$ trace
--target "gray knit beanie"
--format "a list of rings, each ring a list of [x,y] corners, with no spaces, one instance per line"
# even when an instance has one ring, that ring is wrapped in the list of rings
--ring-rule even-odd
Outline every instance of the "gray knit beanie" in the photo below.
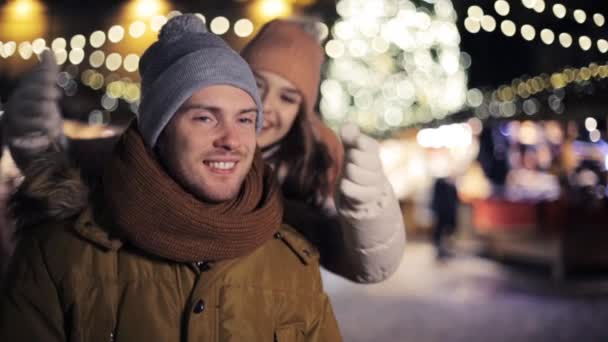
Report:
[[[261,129],[263,116],[262,112],[263,108],[258,93],[255,79],[247,63],[219,37],[207,31],[203,21],[193,14],[185,14],[170,19],[163,27],[159,34],[159,40],[151,45],[145,52],[140,60],[139,66],[142,94],[138,117],[139,130],[148,146],[154,147],[161,133],[179,107],[196,91],[202,87],[221,84],[235,86],[247,92],[254,100],[258,109],[256,124],[257,132]]]

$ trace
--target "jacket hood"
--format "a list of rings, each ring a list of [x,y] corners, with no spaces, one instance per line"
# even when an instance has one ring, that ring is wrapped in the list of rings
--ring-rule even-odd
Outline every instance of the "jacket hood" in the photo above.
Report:
[[[28,168],[23,171],[24,179],[16,191],[11,197],[8,205],[10,214],[15,220],[17,232],[48,221],[58,221],[68,219],[82,213],[89,204],[90,187],[81,175],[80,169],[73,164],[65,152],[49,152],[32,161]]]

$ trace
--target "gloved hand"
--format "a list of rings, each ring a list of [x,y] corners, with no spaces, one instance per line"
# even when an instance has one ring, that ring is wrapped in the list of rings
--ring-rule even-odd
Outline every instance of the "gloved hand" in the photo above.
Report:
[[[6,141],[17,164],[22,169],[28,165],[32,158],[54,146],[59,146],[65,144],[65,138],[63,134],[63,122],[58,103],[61,93],[56,84],[59,68],[51,51],[46,49],[41,55],[41,61],[22,80],[9,98],[4,116],[4,134]]]
[[[343,176],[339,184],[339,187],[337,203],[340,203],[339,209],[350,211],[358,211],[360,216],[365,214],[360,211],[366,211],[365,216],[375,216],[377,211],[383,205],[379,201],[385,200],[384,196],[387,191],[386,186],[390,185],[382,168],[380,157],[379,143],[374,139],[366,135],[361,133],[356,125],[349,123],[342,127],[340,133],[343,144],[345,148],[345,158],[343,170]]]
[[[363,278],[358,280],[362,282],[374,282],[382,280],[392,274],[399,264],[402,256],[405,242],[405,231],[403,217],[399,204],[381,165],[379,143],[375,140],[361,133],[355,124],[347,124],[341,128],[341,136],[345,151],[345,159],[342,178],[339,184],[336,196],[336,208],[342,220],[344,238],[350,249],[358,252],[363,269],[359,273]]]

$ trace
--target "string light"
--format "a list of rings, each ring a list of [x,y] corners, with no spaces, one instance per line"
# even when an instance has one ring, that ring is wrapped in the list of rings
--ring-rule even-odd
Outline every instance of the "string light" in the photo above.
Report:
[[[586,20],[586,14],[583,10],[579,9],[576,9],[573,13],[574,18],[578,23],[583,24]]]
[[[598,49],[601,53],[605,53],[608,52],[608,41],[604,39],[600,39],[597,41],[597,45]]]
[[[469,17],[479,20],[483,17],[484,13],[481,7],[477,6],[478,5],[474,5],[469,7],[467,12]]]
[[[31,57],[33,53],[31,43],[29,42],[21,42],[18,47],[19,54],[22,58],[26,60],[30,58]]]
[[[327,76],[321,85],[321,111],[329,125],[336,126],[350,118],[366,132],[379,134],[435,119],[441,119],[463,108],[467,100],[466,75],[459,47],[460,37],[455,23],[456,13],[450,0],[433,0],[428,8],[417,1],[405,0],[396,1],[388,0],[369,1],[363,0],[338,1],[336,9],[340,17],[331,29],[332,37],[324,45],[328,58]],[[496,30],[496,18],[485,15],[480,6],[471,6],[467,8],[468,17],[465,25],[469,31],[478,32],[482,29],[489,31]]]
[[[68,55],[67,51],[64,49],[60,50],[54,50],[55,54],[55,58],[58,65],[62,65],[67,61]]]
[[[579,44],[582,50],[587,51],[591,48],[592,44],[592,42],[590,38],[586,36],[583,36],[579,37]]]
[[[16,51],[17,46],[15,42],[13,41],[8,41],[10,42],[5,42],[2,47],[2,57],[7,58],[13,55]]]
[[[105,64],[107,69],[111,71],[116,71],[121,66],[122,62],[122,58],[120,54],[116,53],[112,53],[107,56]]]
[[[494,3],[494,8],[496,12],[497,13],[502,16],[506,16],[509,14],[510,10],[510,6],[508,2],[504,0],[499,0]]]
[[[137,71],[139,62],[139,56],[138,56],[134,54],[130,54],[125,57],[125,58],[123,62],[123,66],[125,70],[129,72],[133,72]]]
[[[102,50],[97,50],[92,53],[89,57],[89,63],[92,67],[97,68],[101,67],[104,63],[105,59],[105,54]]]
[[[605,17],[601,14],[597,13],[593,15],[593,20],[595,24],[599,27],[602,27],[605,23]]]
[[[83,61],[84,57],[84,50],[80,48],[75,48],[71,50],[69,54],[69,60],[71,64],[77,65],[81,63]]]
[[[144,35],[146,29],[146,25],[141,21],[136,21],[132,23],[131,23],[129,27],[129,34],[134,38],[138,38]]]
[[[481,21],[481,26],[485,31],[489,32],[493,32],[496,28],[496,21],[493,17],[488,15],[484,15]]]
[[[253,33],[254,27],[252,22],[248,19],[240,19],[235,23],[234,28],[235,34],[239,37],[245,37],[249,36]]]
[[[464,22],[464,26],[467,31],[471,33],[478,33],[481,29],[481,24],[479,20],[474,19],[471,17],[467,17]]]
[[[58,37],[53,40],[51,45],[51,49],[56,52],[56,51],[65,50],[67,46],[67,43],[65,39],[61,37]]]
[[[532,41],[535,37],[536,33],[535,28],[528,24],[526,24],[522,26],[520,31],[523,38],[528,41]]]
[[[119,25],[114,25],[109,29],[108,34],[108,40],[113,43],[116,43],[120,41],[124,38],[125,31],[123,27]]]
[[[73,36],[70,41],[70,47],[73,49],[84,49],[86,43],[86,39],[82,34],[78,34],[74,36]]]
[[[161,15],[155,15],[157,16],[153,16],[150,20],[150,27],[153,32],[159,32],[163,25],[167,22],[167,18],[165,16]]]
[[[569,48],[572,44],[572,37],[570,34],[566,33],[560,33],[559,37],[559,41],[562,46],[566,48]]]
[[[501,24],[501,30],[505,36],[510,37],[514,36],[516,32],[516,27],[514,23],[510,20],[504,20]]]
[[[32,43],[32,49],[35,54],[40,54],[46,47],[46,41],[42,38],[36,38]]]
[[[549,45],[553,43],[555,39],[555,35],[552,30],[546,28],[542,30],[540,34],[541,40],[547,45]]]
[[[101,30],[97,30],[90,35],[89,41],[91,46],[95,48],[99,48],[100,47],[105,43],[106,37],[105,33]]]
[[[211,21],[210,26],[212,32],[217,35],[222,35],[226,33],[230,28],[230,24],[229,20],[225,17],[221,16],[218,16]]]
[[[565,6],[559,3],[555,4],[554,4],[552,8],[553,13],[557,18],[561,19],[565,17],[566,15],[566,10]]]
[[[508,117],[515,115],[521,109],[526,115],[533,115],[539,112],[542,105],[536,98],[530,96],[538,94],[544,91],[551,92],[547,97],[548,107],[557,114],[563,113],[565,109],[563,99],[565,95],[564,88],[573,83],[584,84],[591,79],[600,80],[608,79],[608,63],[601,65],[590,63],[589,65],[579,68],[566,68],[550,75],[544,74],[526,79],[516,78],[509,84],[499,86],[496,90],[486,91],[481,95],[482,103],[476,102],[470,102],[467,97],[467,103],[471,108],[475,108],[476,115],[481,118],[487,118],[489,114],[497,117],[501,116]],[[521,108],[515,103],[522,101]],[[590,127],[589,132],[593,131],[594,127]]]
[[[546,7],[544,0],[538,0],[533,8],[537,13],[543,13]]]

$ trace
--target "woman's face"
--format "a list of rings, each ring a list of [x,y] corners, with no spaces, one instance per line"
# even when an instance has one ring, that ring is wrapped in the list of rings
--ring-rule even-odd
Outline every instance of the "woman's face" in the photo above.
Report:
[[[301,94],[290,81],[274,73],[262,70],[255,70],[254,72],[259,92],[263,102],[263,127],[257,138],[258,144],[262,149],[272,145],[284,138],[291,128],[299,112],[303,98]]]

